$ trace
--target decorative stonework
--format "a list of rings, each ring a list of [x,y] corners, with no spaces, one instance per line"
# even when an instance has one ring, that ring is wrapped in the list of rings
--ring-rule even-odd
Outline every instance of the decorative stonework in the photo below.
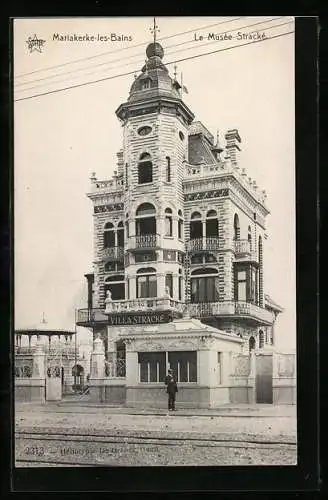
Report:
[[[95,206],[94,208],[94,212],[95,214],[100,213],[109,212],[122,211],[124,208],[124,204],[122,203],[117,203],[115,204],[107,205],[103,205]]]
[[[207,199],[226,197],[229,196],[229,189],[220,189],[216,190],[199,192],[194,193],[184,194],[184,201],[191,201]]]

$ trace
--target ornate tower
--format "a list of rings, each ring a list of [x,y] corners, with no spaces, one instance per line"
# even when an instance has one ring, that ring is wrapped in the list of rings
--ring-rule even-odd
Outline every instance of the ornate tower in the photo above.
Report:
[[[184,300],[184,293],[182,265],[185,246],[183,226],[183,183],[185,164],[188,157],[188,128],[194,118],[193,114],[181,100],[179,83],[170,77],[168,70],[163,62],[164,51],[159,43],[153,42],[146,49],[147,60],[140,73],[132,84],[128,100],[119,106],[116,113],[123,126],[124,178],[125,241],[126,299],[159,298],[169,295],[173,299]]]

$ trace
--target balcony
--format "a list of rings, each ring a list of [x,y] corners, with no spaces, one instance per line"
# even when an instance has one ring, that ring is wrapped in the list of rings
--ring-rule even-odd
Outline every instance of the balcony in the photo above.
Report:
[[[104,248],[101,252],[101,258],[104,259],[114,261],[123,261],[124,257],[124,248],[122,247],[106,247],[108,248]]]
[[[258,261],[255,249],[251,249],[251,242],[247,240],[234,240],[234,245],[235,259],[239,261],[251,261],[258,262]]]
[[[161,311],[175,311],[181,313],[183,313],[185,306],[182,302],[174,300],[170,298],[163,298],[146,298],[123,300],[111,301],[106,304],[105,314],[121,313],[134,312]]]
[[[204,252],[218,250],[220,249],[220,242],[219,238],[215,237],[207,237],[205,238],[197,238],[189,240],[186,244],[187,246],[187,250],[190,252]]]
[[[101,324],[105,325],[108,324],[108,319],[104,312],[104,308],[95,308],[93,309],[79,309],[77,312],[77,316],[76,325],[86,327],[92,327],[96,324],[100,325]]]
[[[270,325],[273,321],[273,316],[271,312],[254,304],[246,302],[222,301],[224,302],[216,302],[192,303],[188,305],[189,312],[192,317],[201,318],[208,318],[214,316],[244,318],[258,324],[263,324]]]
[[[127,245],[126,245],[128,250],[138,251],[154,249],[158,247],[159,243],[159,238],[157,234],[143,234],[145,235],[141,235],[131,236],[127,241]]]

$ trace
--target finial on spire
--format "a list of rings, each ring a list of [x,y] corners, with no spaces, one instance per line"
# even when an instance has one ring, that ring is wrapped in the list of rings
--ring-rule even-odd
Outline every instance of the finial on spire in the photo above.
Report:
[[[41,323],[45,324],[46,323],[48,322],[46,321],[44,311],[42,314],[42,318]]]
[[[156,20],[154,16],[153,21],[153,27],[150,28],[150,30],[153,35],[153,43],[156,44],[156,32],[159,32],[160,31],[157,25],[156,24]]]

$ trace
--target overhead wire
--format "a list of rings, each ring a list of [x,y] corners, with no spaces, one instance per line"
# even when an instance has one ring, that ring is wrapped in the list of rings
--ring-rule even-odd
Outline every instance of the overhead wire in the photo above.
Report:
[[[107,51],[99,54],[74,60],[44,68],[25,73],[21,74],[15,75],[15,78],[19,78],[33,74],[38,72],[45,71],[56,68],[61,67],[67,66],[69,64],[74,64],[82,61],[89,60],[104,56],[112,53],[116,53],[117,49],[113,51]],[[239,17],[209,25],[203,26],[196,29],[205,29],[217,26],[218,25],[223,24],[241,19],[246,16]],[[161,41],[186,34],[192,32],[194,32],[196,28],[164,37],[159,38],[158,41]],[[124,47],[118,50],[120,51],[129,50],[138,47],[143,46],[148,42],[142,42],[142,43],[127,47]]]
[[[258,40],[254,40],[241,44],[231,46],[200,54],[195,55],[188,57],[179,59],[172,61],[166,62],[166,65],[173,64],[206,56],[246,46],[251,45],[258,43],[262,43],[266,41],[274,39],[294,33],[294,30],[288,32],[276,35],[262,39]],[[14,102],[22,101],[31,99],[64,91],[85,86],[121,77],[130,75],[136,72],[135,70],[99,79],[74,85],[37,94],[30,96],[14,99]]]
[[[84,71],[90,68],[79,68],[65,72],[47,76],[25,82],[21,82],[15,83],[15,87],[21,86],[28,85],[32,83],[47,80],[51,78],[55,78],[68,75],[80,71]],[[243,26],[239,26],[233,29],[227,30],[219,33],[216,35],[223,35],[231,32],[256,26],[281,19],[286,16],[279,16],[281,17],[272,18],[264,21],[260,21],[252,24],[247,24]],[[110,65],[114,62],[120,62],[125,59],[131,59],[139,56],[139,54],[133,55],[108,61],[91,66],[92,69],[102,66]],[[165,47],[165,51],[168,49],[178,47],[187,44],[194,43],[194,40],[188,40],[179,43],[170,45]],[[109,70],[133,64],[143,63],[144,59],[140,60],[122,64],[116,65],[112,68],[104,68]],[[293,21],[289,21],[287,22],[265,28],[262,28],[262,31],[267,29],[274,28],[288,24]],[[216,42],[215,40],[211,42],[198,45],[197,49]],[[175,50],[174,52],[178,52],[182,51],[191,50],[195,47],[187,47],[189,48]],[[28,88],[22,89],[22,91],[29,90],[34,87],[30,87]],[[83,77],[94,73],[84,73]],[[60,82],[65,80],[60,79],[55,82],[56,83]],[[167,55],[171,54],[166,52],[166,56]],[[199,28],[200,30],[205,28]]]

